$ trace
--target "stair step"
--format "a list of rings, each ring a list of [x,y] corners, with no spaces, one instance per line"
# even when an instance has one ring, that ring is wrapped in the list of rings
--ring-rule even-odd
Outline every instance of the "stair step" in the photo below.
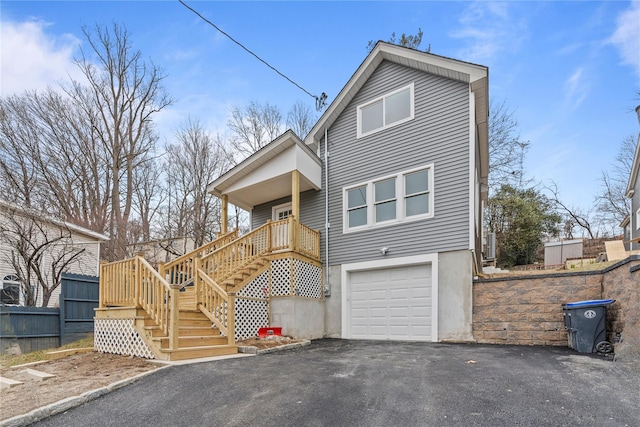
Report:
[[[212,346],[226,345],[228,341],[227,337],[219,336],[180,336],[178,340],[178,346],[180,349],[197,347]],[[162,349],[169,349],[169,337],[160,337],[152,339],[159,342]]]
[[[169,360],[175,361],[176,360],[183,360],[195,358],[210,357],[224,355],[237,354],[237,345],[218,345],[216,346],[206,346],[183,348],[174,350],[164,349],[160,350],[164,353],[168,355]]]
[[[206,336],[210,335],[214,336],[218,336],[221,334],[217,328],[212,328],[210,324],[209,326],[205,327],[189,327],[179,326],[179,336],[183,337],[192,336]]]

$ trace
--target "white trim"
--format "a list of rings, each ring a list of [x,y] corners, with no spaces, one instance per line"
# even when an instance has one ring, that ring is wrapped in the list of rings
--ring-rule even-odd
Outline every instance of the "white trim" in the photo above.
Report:
[[[272,207],[272,220],[277,222],[278,218],[276,216],[278,210],[283,210],[281,209],[289,208],[289,210],[292,210],[292,202],[289,202],[278,205]]]
[[[475,192],[476,178],[475,155],[475,144],[476,140],[475,123],[474,117],[475,113],[475,97],[472,91],[469,90],[469,153],[469,233],[469,249],[475,249],[475,220],[476,216],[475,209]]]
[[[414,119],[415,113],[414,82],[410,83],[410,84],[382,95],[357,106],[357,139],[391,128]],[[385,123],[386,109],[386,99],[391,96],[403,91],[409,88],[410,113],[408,117],[401,119],[390,124]],[[361,132],[362,118],[362,110],[367,107],[382,100],[382,110],[383,126],[364,133]]]
[[[346,264],[341,264],[341,306],[342,322],[341,337],[347,339],[351,338],[350,323],[350,315],[348,295],[350,290],[348,281],[349,277],[349,273],[353,272],[406,266],[431,264],[431,297],[432,301],[431,310],[432,314],[431,325],[431,338],[432,342],[438,342],[438,253],[432,254],[427,254],[404,257],[392,258],[370,261]]]
[[[392,174],[351,185],[342,188],[342,201],[343,233],[346,234],[374,228],[378,228],[408,222],[431,218],[435,217],[435,190],[434,185],[435,167],[433,162],[429,164]],[[406,193],[404,176],[424,170],[429,170],[428,178],[429,212],[425,214],[413,215],[407,218],[405,205]],[[395,178],[396,192],[396,219],[375,223],[375,215],[374,184],[391,178]],[[347,191],[362,186],[366,186],[367,220],[367,225],[349,228],[348,224],[348,204]]]
[[[639,230],[640,228],[640,207],[636,210],[635,219],[635,226],[636,230]]]

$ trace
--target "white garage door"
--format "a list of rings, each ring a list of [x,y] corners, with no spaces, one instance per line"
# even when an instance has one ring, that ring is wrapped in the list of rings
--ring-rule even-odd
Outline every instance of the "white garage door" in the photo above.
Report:
[[[349,315],[350,337],[360,339],[395,340],[432,341],[432,307],[431,264],[349,272],[349,297],[350,302]]]

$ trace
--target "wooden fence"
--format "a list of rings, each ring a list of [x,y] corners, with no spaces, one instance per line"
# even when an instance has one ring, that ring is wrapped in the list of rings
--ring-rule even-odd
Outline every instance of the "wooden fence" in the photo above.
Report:
[[[17,353],[25,353],[57,347],[81,338],[93,331],[94,308],[98,308],[98,294],[99,290],[98,277],[69,274],[63,274],[59,304],[59,308],[0,306],[0,355],[8,352]]]

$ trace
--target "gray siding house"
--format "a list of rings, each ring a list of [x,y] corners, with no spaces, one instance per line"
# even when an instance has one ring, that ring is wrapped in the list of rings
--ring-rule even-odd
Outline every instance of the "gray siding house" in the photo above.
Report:
[[[303,142],[290,130],[210,184],[207,191],[250,212],[253,228],[291,216],[320,233],[320,252],[324,299],[287,298],[271,300],[270,324],[283,327],[283,332],[299,337],[429,341],[472,341],[472,280],[482,261],[482,208],[487,196],[488,156],[488,67],[379,42],[327,109]]]

